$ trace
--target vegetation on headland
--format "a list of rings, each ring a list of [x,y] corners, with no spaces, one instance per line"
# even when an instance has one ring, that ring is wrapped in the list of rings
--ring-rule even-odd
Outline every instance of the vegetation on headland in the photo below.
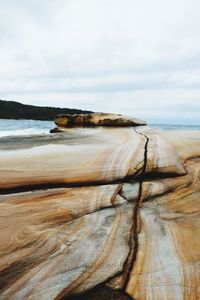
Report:
[[[10,101],[0,100],[0,119],[22,119],[43,120],[54,120],[57,114],[85,114],[92,113],[91,111],[87,111],[78,109],[63,108],[53,107],[42,107],[38,106],[28,105],[13,101]]]

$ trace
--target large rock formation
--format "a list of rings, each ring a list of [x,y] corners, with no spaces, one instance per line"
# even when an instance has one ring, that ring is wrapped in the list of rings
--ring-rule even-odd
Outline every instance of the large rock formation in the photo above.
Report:
[[[190,132],[182,131],[166,132],[158,131],[145,127],[96,127],[94,128],[68,128],[65,132],[52,135],[0,139],[0,299],[107,299],[153,299],[157,300],[174,299],[199,299],[200,225],[199,213],[200,185],[200,132]]]
[[[58,127],[65,128],[79,126],[89,127],[94,126],[115,126],[113,127],[120,126],[137,126],[146,125],[146,122],[143,121],[135,118],[124,116],[119,114],[99,113],[93,113],[91,114],[76,114],[72,115],[68,114],[58,115],[55,120],[55,122]]]

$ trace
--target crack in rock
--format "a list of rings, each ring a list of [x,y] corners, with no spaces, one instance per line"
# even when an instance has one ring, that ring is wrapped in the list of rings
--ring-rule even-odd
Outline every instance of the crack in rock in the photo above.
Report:
[[[145,173],[147,165],[147,160],[149,137],[144,134],[139,132],[134,128],[135,132],[140,135],[143,136],[146,140],[144,148],[144,162],[141,175],[139,179],[139,193],[138,198],[135,205],[133,215],[133,223],[130,234],[130,238],[129,243],[130,251],[124,266],[123,279],[123,289],[125,290],[129,281],[131,270],[133,269],[135,261],[137,256],[138,244],[139,221],[139,215],[140,205],[142,201],[142,194],[143,176]]]

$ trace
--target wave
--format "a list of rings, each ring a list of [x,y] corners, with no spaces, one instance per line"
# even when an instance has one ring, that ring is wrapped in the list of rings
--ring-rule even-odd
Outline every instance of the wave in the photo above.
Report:
[[[49,133],[49,130],[38,130],[38,128],[29,128],[25,129],[11,130],[8,130],[0,131],[0,137],[15,136],[32,135],[45,134]]]
[[[49,121],[45,121],[25,120],[0,120],[0,137],[17,136],[28,135],[47,134],[54,126],[53,122]]]

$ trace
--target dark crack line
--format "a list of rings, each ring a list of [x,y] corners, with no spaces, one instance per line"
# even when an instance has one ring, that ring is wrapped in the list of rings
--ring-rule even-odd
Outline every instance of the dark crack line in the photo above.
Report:
[[[53,189],[70,188],[77,188],[94,186],[109,185],[118,184],[139,182],[142,180],[148,180],[155,179],[153,180],[160,179],[158,180],[167,178],[184,176],[186,175],[181,175],[172,173],[160,174],[153,173],[145,174],[144,175],[140,168],[134,175],[126,176],[125,178],[113,180],[109,182],[110,181],[103,181],[105,180],[98,181],[71,183],[50,183],[27,185],[23,185],[16,187],[4,188],[0,188],[0,195],[13,194],[27,192],[41,191]]]
[[[130,251],[126,261],[124,265],[123,285],[123,289],[126,290],[130,277],[132,269],[134,268],[134,266],[137,256],[139,243],[138,242],[139,222],[140,205],[142,201],[143,180],[143,175],[145,174],[147,166],[148,156],[147,158],[148,152],[148,148],[149,138],[145,134],[138,132],[134,127],[134,129],[136,133],[141,135],[142,136],[146,139],[146,142],[144,148],[144,164],[142,169],[141,176],[139,179],[139,193],[138,198],[135,205],[133,215],[133,224],[130,232],[130,236],[129,243]]]
[[[71,188],[92,187],[106,185],[122,184],[125,182],[127,182],[135,179],[136,183],[139,179],[135,178],[131,175],[121,179],[118,179],[110,181],[99,180],[99,181],[84,182],[66,183],[49,183],[28,185],[24,185],[16,187],[6,188],[0,188],[0,195],[13,194],[27,192],[41,191],[45,190],[67,188]]]
[[[140,181],[140,176],[137,177],[135,176],[137,173],[133,174],[135,175],[130,175],[125,177],[126,178],[120,178],[115,180],[109,181],[100,180],[98,181],[84,182],[58,183],[52,183],[36,184],[28,185],[30,184],[18,186],[16,187],[0,188],[0,195],[13,194],[26,192],[30,192],[42,190],[46,190],[64,188],[77,188],[95,186],[109,185],[118,184],[122,184],[126,182],[133,181],[133,180],[136,182]]]

